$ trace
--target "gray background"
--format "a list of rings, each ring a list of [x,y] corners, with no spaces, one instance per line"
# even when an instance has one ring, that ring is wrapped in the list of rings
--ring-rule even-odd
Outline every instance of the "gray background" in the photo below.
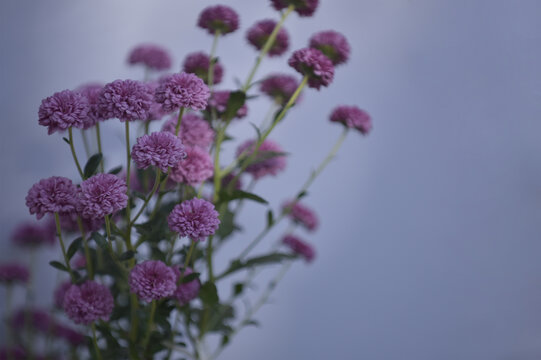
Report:
[[[323,224],[315,236],[302,234],[316,245],[319,257],[312,265],[296,264],[268,304],[256,317],[264,326],[243,331],[223,355],[223,359],[468,359],[541,359],[541,209],[540,114],[541,108],[541,32],[539,18],[541,2],[533,0],[455,1],[413,0],[323,0],[314,18],[291,17],[285,25],[292,36],[292,49],[303,47],[313,32],[331,28],[346,34],[353,47],[351,62],[337,69],[335,81],[328,89],[306,91],[303,104],[292,113],[273,135],[291,154],[287,173],[275,179],[263,179],[256,189],[275,206],[301,186],[311,168],[325,155],[341,129],[328,123],[328,113],[336,104],[357,104],[373,115],[375,131],[367,138],[351,134],[337,158],[314,185],[307,203],[317,209]],[[141,70],[124,65],[128,49],[142,41],[156,42],[171,48],[177,68],[187,52],[210,49],[211,37],[194,26],[200,10],[214,1],[70,1],[4,1],[0,3],[1,92],[2,128],[0,135],[3,205],[0,209],[1,261],[25,254],[9,248],[8,239],[15,223],[29,217],[23,200],[29,187],[39,179],[57,174],[77,178],[66,144],[37,125],[37,112],[41,99],[65,88],[73,88],[87,81],[109,81],[119,78],[141,78]],[[244,79],[256,53],[245,45],[244,31],[258,19],[277,16],[266,0],[223,1],[240,12],[242,28],[219,43],[218,53],[226,68],[226,87],[234,87],[234,75]],[[264,222],[264,207],[246,207],[241,221],[250,226],[219,254],[218,267],[245,245]],[[122,127],[116,122],[106,123],[105,148],[117,153],[110,163],[123,161]],[[40,302],[48,304],[50,293],[43,285],[53,282],[51,271],[38,273]],[[258,123],[269,104],[261,98],[250,105],[251,121]],[[288,71],[285,58],[265,61],[258,76],[272,70]],[[254,135],[246,120],[235,125],[233,131],[240,141]],[[46,266],[54,251],[40,255],[38,266]]]

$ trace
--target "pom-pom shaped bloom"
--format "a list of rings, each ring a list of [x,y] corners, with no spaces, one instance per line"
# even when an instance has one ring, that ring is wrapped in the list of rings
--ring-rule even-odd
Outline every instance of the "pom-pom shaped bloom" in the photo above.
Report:
[[[36,214],[37,219],[41,219],[46,213],[58,213],[60,214],[69,213],[75,210],[77,188],[69,178],[53,176],[42,180],[32,186],[26,197],[26,204],[29,208],[30,214]]]
[[[185,201],[180,204],[176,205],[168,217],[168,225],[171,230],[178,233],[182,237],[188,237],[195,241],[201,241],[205,237],[213,235],[220,225],[219,214],[212,203],[202,199],[195,198],[190,200]]]
[[[188,282],[184,282],[178,285],[173,295],[174,298],[178,300],[179,304],[182,306],[188,304],[189,302],[197,297],[201,286],[199,279],[195,279]],[[177,283],[181,276],[181,272],[178,267],[173,267],[175,274]],[[193,269],[187,268],[182,275],[183,278],[193,273]]]
[[[308,86],[319,90],[321,86],[327,86],[332,82],[334,75],[334,67],[330,59],[324,55],[321,51],[311,48],[304,48],[294,52],[288,61],[288,64],[304,76],[308,76]]]
[[[41,104],[38,111],[39,123],[40,125],[48,127],[48,135],[53,134],[55,132],[61,132],[71,127],[80,128],[84,128],[84,122],[86,118],[90,107],[86,98],[79,93],[69,90],[64,90],[42,100]]]
[[[55,290],[53,295],[54,297],[54,302],[55,306],[59,308],[63,308],[64,297],[67,291],[72,285],[71,281],[69,280],[62,282]]]
[[[269,76],[262,81],[260,85],[260,91],[262,92],[274,100],[277,104],[281,105],[285,105],[294,93],[298,87],[299,83],[297,79],[293,76],[280,74],[275,74]],[[296,101],[298,104],[300,97]]]
[[[108,215],[120,210],[126,207],[128,201],[126,181],[113,174],[106,174],[100,173],[82,182],[78,197],[77,207],[78,211],[83,217],[93,219],[100,219]]]
[[[313,15],[316,10],[318,6],[319,0],[271,0],[273,7],[277,10],[281,10],[286,8],[291,5],[295,6],[295,10],[299,16],[307,17]]]
[[[22,283],[24,284],[28,282],[30,275],[29,270],[24,266],[18,263],[6,263],[4,264],[0,264],[0,283]]]
[[[258,50],[262,49],[273,31],[277,23],[273,20],[266,19],[255,23],[248,31],[246,35],[248,42]],[[268,52],[268,56],[279,56],[286,52],[289,46],[289,36],[287,32],[284,28],[280,28],[277,34],[276,38]]]
[[[149,135],[144,135],[138,138],[136,143],[133,147],[132,152],[132,157],[134,161],[139,169],[145,169],[152,165],[158,167],[163,173],[167,172],[168,168],[176,166],[186,155],[183,144],[179,138],[169,132],[155,132]]]
[[[187,155],[185,159],[177,163],[174,168],[171,168],[169,178],[176,182],[188,184],[194,186],[203,182],[213,176],[214,163],[211,157],[207,151],[197,147],[187,148]]]
[[[309,45],[311,47],[319,50],[332,61],[335,66],[345,63],[348,59],[350,54],[350,46],[345,36],[335,31],[329,30],[316,33],[310,38]]]
[[[153,101],[152,93],[151,89],[148,85],[138,81],[130,80],[116,80],[105,85],[100,94],[98,101],[98,107],[100,115],[103,119],[117,118],[122,122],[140,120],[146,120]]]
[[[147,302],[151,302],[153,300],[158,300],[172,295],[176,289],[176,281],[177,277],[174,271],[163,262],[155,260],[149,260],[135,266],[131,271],[129,275],[129,283],[131,292],[136,294],[139,298]]]
[[[287,214],[293,221],[305,227],[308,231],[313,231],[317,229],[319,222],[317,216],[314,211],[307,207],[301,204],[297,201],[288,201],[283,204],[282,208],[283,212]]]
[[[282,239],[283,244],[287,245],[293,252],[301,256],[308,262],[312,262],[315,257],[315,251],[313,247],[309,244],[303,241],[297,237],[292,235],[287,235]]]
[[[259,148],[253,162],[246,167],[246,172],[251,174],[256,180],[267,175],[272,175],[274,176],[285,169],[286,165],[286,159],[282,148],[274,142],[270,140],[265,140]],[[256,144],[256,140],[249,140],[239,146],[237,150],[237,158],[243,154],[247,157],[251,156],[254,150]]]
[[[201,78],[204,82],[208,84],[209,80],[208,75],[210,64],[210,56],[202,52],[196,52],[188,55],[184,61],[183,66],[183,71],[187,73],[192,73],[196,75]],[[218,84],[222,81],[224,70],[222,65],[218,62],[216,62],[213,67],[213,83],[214,85]]]
[[[184,145],[188,147],[199,147],[205,149],[211,145],[214,139],[215,133],[213,129],[209,126],[208,122],[199,116],[193,113],[190,113],[183,115],[179,133],[179,137]],[[162,131],[166,131],[172,133],[176,133],[176,126],[178,119],[178,114],[170,117],[162,127]]]
[[[110,291],[106,286],[90,280],[78,285],[72,285],[66,292],[64,296],[63,307],[68,317],[78,324],[83,324],[87,325],[98,320],[108,321],[114,306],[114,300]]]
[[[208,103],[207,111],[212,112],[210,111],[215,111],[218,118],[223,118],[225,112],[227,108],[227,104],[229,100],[230,94],[231,96],[231,91],[215,91],[212,95]],[[235,117],[239,119],[243,118],[247,115],[248,109],[245,103],[238,109]]]
[[[371,118],[369,114],[363,110],[355,106],[337,106],[332,112],[330,117],[330,121],[334,122],[338,122],[349,128],[353,128],[358,130],[363,134],[368,134],[372,128],[372,123]]]
[[[17,226],[13,231],[12,240],[16,245],[21,246],[29,246],[52,245],[55,243],[56,235],[55,228],[47,224],[40,224],[32,222],[26,222]]]
[[[98,121],[102,120],[99,109],[98,104],[99,96],[103,88],[102,84],[93,83],[89,83],[79,87],[76,91],[86,98],[88,103],[89,107],[87,115],[83,120],[83,129],[88,129],[95,125]]]
[[[181,107],[197,110],[202,110],[206,108],[210,93],[209,89],[202,79],[196,75],[183,72],[174,74],[169,76],[162,81],[155,92],[155,100],[162,105],[163,111],[170,112],[177,110]]]
[[[165,70],[171,68],[171,59],[169,54],[167,50],[160,46],[153,44],[141,44],[132,49],[129,55],[128,59],[128,63],[132,65],[141,64],[151,69],[158,70]]]
[[[214,34],[219,31],[221,35],[224,35],[233,32],[239,28],[239,16],[232,8],[222,5],[206,7],[201,13],[199,17],[198,24],[199,27],[207,30],[210,34]]]

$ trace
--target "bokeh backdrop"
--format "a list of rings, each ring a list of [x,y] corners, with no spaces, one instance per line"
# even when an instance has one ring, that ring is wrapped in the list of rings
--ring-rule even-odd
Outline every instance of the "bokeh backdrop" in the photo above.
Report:
[[[537,0],[324,0],[313,18],[290,17],[285,25],[293,39],[291,49],[304,47],[312,33],[330,28],[346,34],[353,48],[350,63],[337,69],[335,81],[328,89],[305,91],[303,105],[295,108],[273,136],[291,154],[285,175],[261,181],[255,189],[276,207],[302,185],[310,170],[325,156],[341,129],[327,120],[331,109],[337,104],[357,104],[372,114],[375,130],[367,137],[351,134],[337,157],[313,186],[305,202],[316,209],[323,224],[315,235],[302,234],[317,247],[318,257],[312,265],[296,264],[257,317],[262,326],[241,331],[222,359],[413,359],[418,360],[541,359],[541,70],[541,2]],[[1,160],[0,261],[27,256],[9,247],[9,236],[16,222],[30,218],[23,199],[31,185],[41,178],[57,175],[77,177],[67,146],[58,135],[50,136],[37,123],[37,110],[42,98],[89,81],[108,82],[118,78],[143,78],[142,70],[126,66],[127,51],[140,42],[154,42],[170,48],[178,70],[185,55],[195,50],[210,51],[211,37],[194,26],[200,10],[216,2],[207,0],[27,1],[0,1],[0,103],[2,111],[0,138]],[[218,54],[226,69],[224,88],[235,88],[235,77],[244,79],[257,53],[245,44],[245,30],[258,19],[279,17],[267,0],[221,0],[240,12],[242,29],[219,42]],[[245,232],[221,250],[218,266],[225,266],[227,257],[239,251],[264,224],[264,207],[247,205],[241,219]],[[46,264],[59,249],[41,254],[37,262],[39,291],[38,302],[49,305],[55,277]],[[123,161],[122,127],[112,120],[106,124],[105,149],[118,152],[110,163]],[[285,58],[265,60],[257,78],[271,71],[289,71]],[[250,120],[258,123],[270,104],[259,98],[250,103]],[[240,142],[255,135],[245,119],[233,126],[233,134]],[[268,238],[269,243],[280,235],[280,229]]]

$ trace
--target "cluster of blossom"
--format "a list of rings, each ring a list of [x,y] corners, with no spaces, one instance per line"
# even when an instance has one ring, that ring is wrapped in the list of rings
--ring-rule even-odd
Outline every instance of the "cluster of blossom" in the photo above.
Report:
[[[197,327],[199,340],[209,331],[222,331],[225,340],[236,333],[227,323],[220,326],[212,322],[231,321],[224,315],[233,304],[220,302],[215,283],[240,269],[264,265],[270,260],[288,265],[297,257],[312,263],[316,254],[313,245],[290,230],[276,243],[276,252],[249,260],[244,258],[264,235],[284,218],[312,233],[318,228],[319,220],[314,211],[301,202],[309,185],[329,161],[351,128],[367,135],[372,127],[370,115],[356,106],[337,106],[328,119],[343,126],[343,132],[336,146],[300,192],[283,203],[277,219],[269,209],[266,229],[220,275],[213,274],[214,238],[218,238],[221,245],[239,229],[234,222],[244,200],[265,201],[250,191],[260,179],[278,176],[287,168],[286,151],[268,135],[301,99],[303,87],[319,90],[333,83],[336,67],[348,62],[351,50],[347,39],[335,30],[315,33],[308,41],[308,47],[293,51],[286,63],[300,75],[275,73],[262,78],[258,90],[280,108],[267,125],[258,128],[258,138],[245,140],[236,148],[234,163],[224,168],[220,161],[220,153],[230,121],[248,117],[247,94],[252,88],[254,75],[264,56],[279,57],[290,51],[290,36],[282,24],[292,11],[303,17],[312,16],[318,7],[319,0],[271,0],[271,5],[282,13],[280,21],[265,19],[254,23],[246,33],[246,39],[260,54],[245,85],[239,90],[214,90],[224,79],[225,68],[214,53],[192,52],[186,56],[180,72],[160,73],[170,70],[173,62],[168,50],[161,46],[147,43],[135,47],[128,56],[127,63],[146,68],[144,81],[128,79],[101,84],[90,83],[73,90],[62,90],[44,99],[38,109],[38,124],[47,127],[48,135],[69,131],[68,143],[81,179],[77,182],[61,175],[38,180],[28,191],[25,204],[38,221],[21,224],[12,234],[13,243],[24,248],[60,244],[63,260],[50,263],[70,276],[55,289],[53,302],[58,309],[94,341],[88,351],[101,359],[101,351],[109,351],[111,331],[124,340],[114,346],[127,348],[123,356],[138,358],[137,351],[147,358],[160,351],[174,350],[162,344],[174,342],[177,321],[164,327],[171,314],[185,317],[185,333]],[[30,308],[9,315],[15,329],[49,333],[79,349],[84,342],[82,334],[61,324],[44,311]],[[99,123],[115,118],[125,126],[127,163],[108,172],[103,168],[107,153],[102,153]],[[217,5],[203,9],[196,24],[217,39],[240,29],[238,13],[226,5]],[[89,158],[83,170],[77,158],[73,128],[88,131],[95,128],[99,153]],[[9,288],[18,284],[31,287],[32,271],[22,263],[0,263],[0,282]],[[24,357],[30,350],[11,336],[0,356]],[[141,121],[145,130],[130,148],[130,125]],[[150,132],[150,122],[163,121],[160,131]],[[242,174],[251,175],[250,185],[244,188]],[[137,321],[143,312],[147,322],[146,328]],[[177,239],[185,239],[189,242],[178,250]],[[161,345],[152,347],[149,343],[153,335]],[[238,297],[244,288],[236,286],[233,297]],[[201,273],[206,271],[209,280],[203,282]],[[192,358],[199,357],[194,343]],[[96,332],[107,341],[99,341]],[[203,249],[201,243],[206,240],[207,248]],[[35,359],[43,354],[33,353]]]

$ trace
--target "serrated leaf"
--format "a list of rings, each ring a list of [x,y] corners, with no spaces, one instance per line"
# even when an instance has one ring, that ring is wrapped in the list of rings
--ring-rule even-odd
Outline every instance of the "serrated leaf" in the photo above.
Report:
[[[199,292],[199,296],[202,301],[205,305],[213,305],[218,303],[219,301],[218,292],[217,294],[217,289],[214,283],[210,282],[205,282],[201,287]]]
[[[93,238],[97,244],[103,249],[107,250],[108,245],[107,244],[107,240],[104,236],[97,232],[93,232],[91,236],[92,240]]]
[[[119,173],[120,173],[121,169],[122,171],[122,166],[118,166],[114,168],[108,171],[110,172],[107,173],[111,174],[115,174],[115,175]]]
[[[101,153],[97,153],[97,154],[92,155],[88,160],[84,168],[84,178],[88,178],[94,175],[103,157]]]
[[[120,255],[119,258],[120,261],[125,261],[131,259],[135,256],[136,252],[137,251],[129,250]]]
[[[59,270],[63,271],[68,272],[68,271],[67,267],[63,264],[57,261],[50,261],[49,264],[53,267]]]
[[[82,241],[82,237],[79,237],[73,241],[70,245],[67,251],[67,255],[68,261],[72,259],[72,258],[79,249],[81,245]]]
[[[246,94],[242,91],[235,91],[230,93],[226,107],[226,110],[224,111],[223,118],[227,120],[232,119],[236,116],[237,112],[244,104],[246,100]]]

